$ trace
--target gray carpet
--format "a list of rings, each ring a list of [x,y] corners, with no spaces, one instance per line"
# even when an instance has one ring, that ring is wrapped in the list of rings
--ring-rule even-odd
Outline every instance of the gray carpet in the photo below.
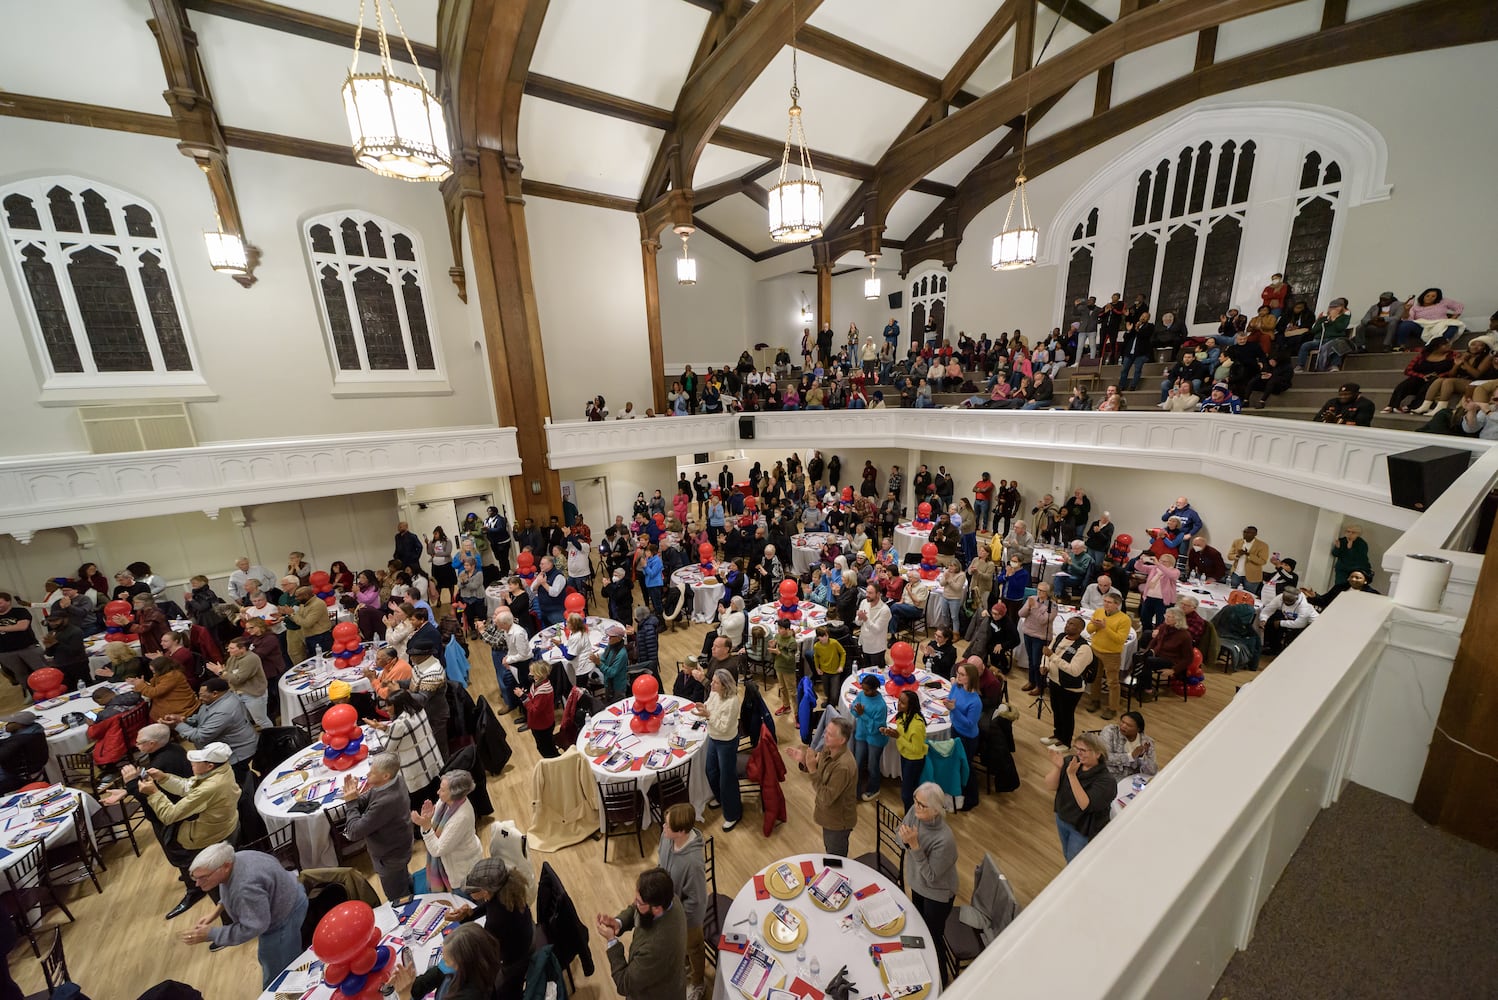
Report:
[[[1288,998],[1473,998],[1498,996],[1498,854],[1440,831],[1418,818],[1406,804],[1357,785],[1349,785],[1337,805],[1319,815],[1261,912],[1249,950],[1234,957],[1211,995],[1216,1000],[1284,1000]]]

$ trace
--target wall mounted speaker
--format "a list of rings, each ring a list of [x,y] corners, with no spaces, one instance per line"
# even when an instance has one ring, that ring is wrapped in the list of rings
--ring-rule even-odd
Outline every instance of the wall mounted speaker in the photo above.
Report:
[[[1453,483],[1464,473],[1470,464],[1471,451],[1432,446],[1401,453],[1388,455],[1386,459],[1392,504],[1424,512]]]
[[[751,440],[755,438],[755,420],[753,416],[743,415],[739,417],[739,435],[740,439]]]
[[[890,309],[900,309],[903,302],[903,292],[897,291],[889,294],[888,299]]]

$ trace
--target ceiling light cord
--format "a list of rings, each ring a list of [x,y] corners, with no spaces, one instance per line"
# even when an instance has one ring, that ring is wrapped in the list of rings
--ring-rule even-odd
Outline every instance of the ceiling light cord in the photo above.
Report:
[[[1027,150],[1028,128],[1032,105],[1033,72],[1043,59],[1071,0],[1064,0],[1033,64],[1026,74],[1026,96],[1025,109],[1022,121],[1022,134],[1020,160],[1018,174],[1022,179],[1025,175],[1025,158]]]

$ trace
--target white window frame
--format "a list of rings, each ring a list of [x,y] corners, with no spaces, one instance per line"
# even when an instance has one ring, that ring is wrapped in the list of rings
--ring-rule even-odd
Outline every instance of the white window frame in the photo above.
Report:
[[[928,283],[928,292],[924,295],[918,295],[912,290],[909,305],[906,309],[906,319],[917,305],[924,305],[926,318],[930,320],[931,311],[930,306],[937,301],[944,302],[944,327],[947,319],[951,314],[951,285],[952,273],[941,267],[931,267],[912,275],[907,281],[912,289],[916,288],[922,279],[929,277],[935,281],[946,280],[947,289],[939,291],[933,290],[933,286]],[[911,331],[913,337],[918,337],[920,343],[924,344],[926,335],[924,329],[919,331]],[[946,329],[939,331],[939,335],[943,340],[947,339]]]
[[[440,336],[433,305],[434,287],[428,282],[424,248],[418,233],[387,218],[360,209],[343,209],[311,215],[302,221],[302,242],[309,264],[309,278],[323,328],[335,395],[384,395],[394,393],[450,393]],[[367,349],[352,282],[358,269],[373,269],[385,275],[393,290],[408,365],[406,369],[369,369]],[[343,287],[360,368],[350,371],[340,367],[330,318],[323,295],[321,271],[324,266],[334,266]],[[434,365],[433,369],[417,369],[414,343],[402,288],[406,274],[414,275],[422,294],[422,302]],[[352,220],[358,226],[362,241],[366,222],[379,226],[387,249],[387,257],[350,256],[343,251],[342,227],[344,220]],[[335,252],[314,251],[311,229],[321,224],[331,231]],[[393,241],[398,234],[411,241],[415,261],[396,259]]]
[[[162,213],[151,201],[111,185],[76,175],[50,175],[22,179],[0,187],[0,203],[14,193],[32,199],[41,229],[10,229],[7,212],[0,206],[0,229],[5,241],[3,257],[16,298],[25,315],[30,335],[28,342],[41,376],[41,403],[60,404],[127,398],[214,398],[203,377],[182,291],[168,247]],[[153,370],[136,372],[99,372],[67,268],[69,256],[86,248],[93,248],[118,260],[124,269]],[[22,266],[22,247],[29,245],[40,247],[53,267],[83,372],[56,372]],[[140,273],[141,257],[148,252],[156,255],[169,283],[191,367],[188,371],[166,371],[159,341]],[[104,198],[116,231],[115,235],[58,232],[51,215],[49,192],[55,187],[62,187],[73,196],[81,219],[85,218],[81,199],[83,191],[92,189]],[[123,209],[133,203],[149,212],[156,238],[130,235]]]

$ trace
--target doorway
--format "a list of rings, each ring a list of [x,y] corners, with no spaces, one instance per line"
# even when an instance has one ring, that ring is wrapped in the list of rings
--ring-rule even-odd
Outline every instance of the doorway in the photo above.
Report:
[[[573,501],[587,524],[594,532],[594,543],[601,541],[601,533],[613,522],[608,513],[609,509],[607,477],[592,477],[573,480],[574,496]]]

